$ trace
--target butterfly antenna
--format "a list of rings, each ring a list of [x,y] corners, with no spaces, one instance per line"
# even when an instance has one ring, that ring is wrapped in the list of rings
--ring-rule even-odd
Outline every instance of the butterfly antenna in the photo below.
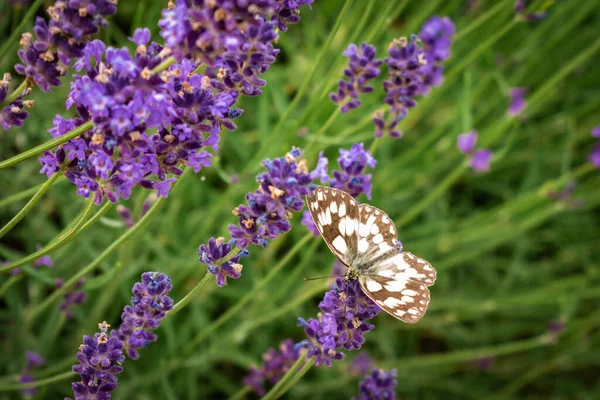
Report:
[[[304,281],[308,281],[321,279],[325,279],[334,278],[343,277],[343,275],[341,276],[337,275],[339,276],[327,276],[317,277],[307,278],[303,278]]]

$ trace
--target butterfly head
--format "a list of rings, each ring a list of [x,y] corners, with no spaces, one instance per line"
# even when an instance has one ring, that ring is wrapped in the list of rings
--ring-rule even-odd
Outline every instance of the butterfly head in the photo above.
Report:
[[[358,279],[359,277],[359,272],[357,268],[350,267],[347,272],[345,278],[346,281],[353,281]]]

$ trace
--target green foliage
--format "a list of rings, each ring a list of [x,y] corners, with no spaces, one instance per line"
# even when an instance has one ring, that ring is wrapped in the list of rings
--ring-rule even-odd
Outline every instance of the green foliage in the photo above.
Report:
[[[398,395],[410,398],[596,398],[598,391],[600,276],[600,174],[586,161],[592,145],[591,128],[600,122],[599,30],[600,4],[593,1],[532,1],[529,10],[548,9],[548,19],[536,22],[515,21],[512,1],[476,1],[477,7],[468,10],[465,0],[387,1],[316,0],[312,12],[303,9],[302,21],[280,37],[281,56],[266,77],[268,83],[263,97],[242,99],[238,131],[225,133],[215,165],[196,175],[186,173],[169,197],[154,209],[146,224],[98,261],[104,250],[128,231],[113,207],[95,224],[52,253],[55,268],[35,270],[26,266],[22,277],[0,276],[0,330],[2,337],[0,399],[19,398],[13,389],[25,362],[24,350],[40,352],[48,364],[36,370],[35,379],[59,377],[40,387],[35,399],[71,396],[69,371],[83,334],[93,334],[102,319],[117,327],[123,306],[129,302],[133,283],[146,271],[160,271],[173,277],[172,299],[179,302],[207,273],[197,260],[197,247],[211,236],[227,235],[227,225],[236,221],[230,210],[244,201],[244,194],[255,189],[261,159],[280,157],[293,145],[303,148],[311,166],[320,150],[335,161],[338,149],[359,141],[373,147],[378,163],[373,173],[373,204],[393,217],[405,249],[428,259],[439,270],[427,316],[413,327],[380,313],[364,347],[379,367],[398,369]],[[220,290],[211,278],[187,306],[161,324],[158,342],[141,351],[140,361],[127,360],[113,399],[173,399],[224,398],[244,390],[242,380],[250,366],[260,364],[262,353],[286,339],[303,340],[303,330],[295,325],[297,317],[316,317],[318,303],[327,289],[325,280],[305,282],[301,278],[328,275],[334,258],[320,238],[309,238],[297,215],[291,232],[272,242],[267,249],[254,248],[244,262],[243,276]],[[372,41],[382,58],[390,40],[417,32],[424,21],[435,14],[451,16],[458,29],[443,85],[421,100],[401,126],[406,135],[398,141],[387,137],[374,142],[371,115],[382,103],[381,85],[359,109],[341,116],[328,98],[347,60],[340,54],[350,42]],[[15,261],[34,252],[37,242],[45,246],[73,225],[87,204],[70,183],[60,180],[0,243],[0,258]],[[36,105],[24,127],[0,135],[1,161],[50,139],[46,132],[55,114],[65,114],[67,83],[49,95],[35,90]],[[329,367],[313,368],[286,394],[291,398],[349,398],[357,393],[358,381],[345,370],[357,352],[348,352],[348,358]],[[101,38],[114,46],[122,46],[136,26],[149,26],[158,40],[157,22],[163,2],[123,1]],[[44,181],[36,161],[32,159],[0,172],[0,219],[2,226],[18,213],[33,193],[16,201],[3,201]],[[45,308],[44,301],[54,292],[53,279],[69,279],[94,262],[86,277],[87,300],[67,322],[59,314],[59,294]],[[495,152],[490,173],[473,173],[454,144],[458,135],[474,128],[480,132],[479,144]],[[509,87],[528,88],[526,119],[511,119],[506,115]],[[5,3],[0,18],[2,43],[8,38],[26,10],[12,12]],[[582,203],[575,208],[547,196],[573,181],[578,184],[572,197]],[[148,193],[136,191],[126,204],[136,215]],[[548,334],[548,323],[560,319],[566,326],[558,338]],[[12,45],[0,65],[8,71],[16,60],[16,45]],[[489,370],[481,371],[471,361],[493,356],[497,359]],[[337,30],[335,22],[346,3],[350,5]]]

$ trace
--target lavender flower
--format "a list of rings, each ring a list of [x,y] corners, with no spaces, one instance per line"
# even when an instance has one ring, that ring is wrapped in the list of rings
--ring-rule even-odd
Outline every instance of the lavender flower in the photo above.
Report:
[[[39,258],[34,261],[33,266],[34,268],[38,268],[44,265],[44,266],[49,267],[49,268],[54,266],[53,261],[51,257],[47,255],[46,255]],[[36,250],[40,251],[39,250],[43,247],[40,244],[36,244]]]
[[[167,311],[171,310],[173,305],[172,299],[167,295],[171,288],[171,279],[166,275],[156,272],[146,272],[142,274],[142,282],[135,283],[133,290],[133,296],[131,300],[131,306],[126,306],[121,316],[122,322],[117,333],[119,340],[123,342],[126,355],[134,360],[139,358],[138,348],[142,347],[146,347],[152,342],[157,340],[157,335],[149,330],[158,328],[161,320],[165,316]]]
[[[315,365],[319,366],[323,364],[330,366],[333,360],[341,360],[346,356],[338,350],[342,348],[349,350],[355,350],[360,349],[365,340],[363,334],[373,329],[375,326],[366,322],[375,317],[381,309],[363,293],[357,280],[347,281],[343,278],[338,278],[319,306],[322,311],[317,319],[311,319],[307,321],[302,318],[298,318],[298,325],[303,327],[308,338],[297,345],[297,348],[308,348],[307,358],[316,357]]]
[[[510,117],[513,117],[521,113],[521,112],[526,106],[526,102],[525,95],[527,94],[527,90],[524,88],[510,88],[510,104],[507,113]]]
[[[358,354],[347,367],[348,373],[352,376],[359,377],[363,377],[368,374],[373,366],[373,362],[370,358],[367,353],[363,351]]]
[[[364,149],[363,143],[352,144],[351,150],[339,149],[340,156],[337,160],[341,170],[333,170],[334,179],[331,180],[331,186],[345,191],[356,198],[360,193],[365,193],[367,198],[371,200],[371,179],[372,175],[364,173],[366,167],[375,168],[376,164],[376,160],[369,151]]]
[[[397,384],[396,375],[396,369],[388,370],[382,370],[375,368],[371,375],[366,376],[359,386],[359,394],[357,398],[353,398],[353,400],[362,400],[385,399],[392,400],[396,398],[395,393],[395,388]]]
[[[271,348],[262,356],[263,364],[261,367],[251,367],[248,375],[244,379],[244,384],[248,385],[253,391],[259,395],[264,395],[265,391],[265,384],[267,381],[274,386],[289,369],[299,358],[299,352],[295,349],[293,341],[289,339],[281,343],[278,350]]]
[[[98,324],[101,333],[96,333],[93,338],[89,336],[84,336],[83,343],[80,347],[80,352],[76,354],[79,364],[73,366],[73,371],[80,375],[81,381],[72,383],[72,388],[75,395],[75,400],[107,400],[111,397],[110,393],[117,387],[117,380],[116,375],[122,372],[122,364],[125,358],[123,354],[124,343],[113,333],[109,336],[107,332],[110,326],[105,322]]]
[[[295,148],[283,157],[273,160],[267,159],[262,163],[268,171],[258,175],[259,188],[253,193],[248,193],[246,197],[247,205],[241,205],[234,210],[234,215],[239,217],[239,225],[230,225],[229,230],[232,237],[237,240],[237,246],[243,249],[254,243],[265,248],[269,241],[290,230],[291,226],[289,219],[293,212],[299,212],[304,206],[304,197],[309,193],[313,180],[323,176],[321,169],[326,168],[326,163],[320,163],[314,171],[309,172],[305,160],[296,160],[302,154],[300,149]]]
[[[63,314],[66,319],[71,319],[73,315],[72,309],[78,305],[80,305],[84,303],[87,296],[86,292],[82,290],[76,290],[83,286],[85,282],[85,278],[82,278],[74,284],[72,289],[63,296],[63,301],[60,306],[60,310]],[[60,287],[63,285],[62,279],[55,281],[55,286]]]
[[[234,279],[240,278],[243,266],[239,263],[240,259],[250,254],[248,250],[244,249],[229,260],[218,265],[219,260],[229,255],[236,242],[235,238],[226,243],[223,237],[209,239],[208,245],[201,245],[198,253],[200,263],[207,265],[208,270],[211,274],[216,276],[216,282],[218,286],[222,287],[227,284],[227,277]]]
[[[386,132],[393,137],[401,137],[402,133],[397,127],[398,123],[404,119],[412,107],[417,106],[416,97],[428,94],[433,86],[439,86],[443,80],[443,69],[442,62],[449,58],[451,42],[455,33],[454,23],[447,17],[442,18],[434,16],[424,24],[419,36],[412,35],[410,40],[404,37],[393,41],[388,48],[389,56],[384,60],[388,67],[388,79],[384,80],[383,85],[386,95],[384,101],[389,107],[389,115],[383,110],[376,111],[373,118],[376,129],[375,136],[380,138]],[[423,43],[423,47],[419,47],[419,43]]]
[[[423,83],[420,90],[420,95],[426,95],[431,90],[431,86],[438,86],[442,84],[444,68],[442,62],[446,60],[450,57],[450,49],[455,32],[455,27],[452,21],[447,17],[442,17],[434,16],[425,22],[419,34],[419,38],[424,43],[425,57],[426,64],[420,68],[423,75]]]
[[[31,374],[32,370],[36,367],[44,365],[45,361],[43,357],[37,353],[30,351],[26,351],[25,355],[27,362],[19,378],[19,382],[23,384],[28,383],[34,382],[35,380]],[[37,392],[36,388],[23,389],[22,393],[27,396],[32,396]]]
[[[470,154],[473,150],[476,143],[478,134],[477,131],[470,131],[470,132],[459,135],[457,141],[457,146],[462,153],[466,154]]]
[[[483,149],[481,150],[477,150],[474,152],[470,161],[470,165],[475,171],[480,172],[485,172],[489,171],[490,167],[490,163],[493,153],[489,150]]]
[[[107,25],[106,17],[116,13],[115,0],[103,0],[73,1],[57,0],[55,4],[47,9],[50,17],[49,24],[42,18],[38,16],[34,27],[35,41],[31,33],[24,33],[21,40],[21,48],[18,53],[23,64],[16,64],[15,70],[37,84],[42,90],[49,91],[51,86],[57,86],[61,83],[58,78],[65,75],[72,58],[82,57],[85,44],[91,36],[97,33],[99,28]]]
[[[9,130],[13,126],[23,126],[25,119],[30,115],[22,109],[25,107],[30,108],[34,105],[34,100],[22,100],[25,96],[29,95],[32,89],[28,88],[15,99],[10,104],[6,104],[0,111],[0,124],[5,130]],[[5,73],[2,80],[0,80],[0,104],[3,103],[8,95],[8,90],[11,77],[9,73]]]
[[[344,70],[344,74],[348,79],[347,81],[342,79],[338,83],[338,91],[330,93],[331,100],[336,104],[341,106],[341,112],[344,113],[361,105],[361,101],[358,98],[359,93],[369,93],[373,91],[373,87],[365,84],[381,74],[380,67],[383,60],[375,59],[376,53],[376,47],[364,42],[360,45],[360,49],[354,44],[350,44],[347,49],[343,52],[344,56],[349,57],[348,67]]]
[[[600,168],[600,140],[593,146],[592,151],[589,157],[589,161],[597,168]],[[591,135],[596,138],[600,139],[600,124],[592,129]]]
[[[457,141],[457,146],[461,152],[469,156],[469,164],[476,172],[485,172],[489,171],[491,158],[493,154],[490,150],[484,149],[474,150],[474,149],[478,134],[474,129],[473,131],[459,135]]]

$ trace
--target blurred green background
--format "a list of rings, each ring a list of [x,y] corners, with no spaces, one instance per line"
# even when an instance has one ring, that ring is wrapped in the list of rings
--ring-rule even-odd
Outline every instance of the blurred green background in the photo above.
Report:
[[[93,334],[102,319],[117,327],[123,306],[129,302],[132,285],[145,270],[161,271],[173,277],[175,302],[185,296],[206,273],[197,260],[197,247],[211,236],[227,235],[227,224],[236,222],[230,211],[257,187],[254,178],[262,157],[280,157],[293,145],[308,149],[309,165],[314,165],[317,153],[323,149],[334,165],[340,147],[348,148],[355,142],[373,143],[372,113],[383,103],[379,80],[376,94],[365,97],[361,109],[339,116],[328,98],[347,60],[340,54],[350,42],[371,41],[383,58],[390,40],[418,32],[424,21],[434,15],[449,16],[458,27],[443,85],[421,100],[402,124],[404,139],[383,138],[373,149],[378,165],[373,171],[373,204],[393,217],[405,249],[428,259],[439,271],[429,310],[421,322],[410,327],[381,312],[363,348],[380,368],[397,368],[399,398],[462,398],[600,399],[600,207],[600,174],[586,161],[594,141],[589,131],[600,122],[600,3],[595,1],[531,1],[527,10],[548,10],[548,19],[535,22],[516,21],[512,1],[431,0],[425,1],[316,0],[312,11],[302,7],[302,21],[281,35],[279,60],[266,75],[268,84],[262,97],[242,99],[238,131],[223,134],[221,150],[214,166],[184,177],[149,224],[104,260],[84,285],[89,297],[70,320],[61,319],[57,303],[35,319],[25,317],[53,291],[54,278],[68,279],[93,260],[127,229],[113,207],[99,222],[67,246],[51,254],[56,265],[51,269],[31,270],[8,286],[8,275],[1,276],[0,323],[0,399],[21,398],[20,392],[2,389],[15,383],[25,363],[24,350],[38,351],[48,363],[33,372],[37,380],[69,372],[83,334]],[[143,350],[139,361],[126,360],[114,399],[172,399],[227,398],[243,389],[242,380],[250,366],[260,364],[262,353],[287,338],[302,341],[305,332],[295,324],[297,317],[315,317],[327,284],[323,281],[302,282],[302,277],[328,275],[334,258],[320,238],[308,239],[297,215],[291,232],[272,242],[267,249],[254,248],[244,263],[243,277],[220,289],[211,281],[191,304],[160,327],[158,342]],[[64,181],[51,189],[36,207],[0,244],[0,259],[15,260],[34,251],[37,243],[46,244],[71,222],[84,204],[72,184]],[[36,105],[24,128],[0,133],[0,159],[5,159],[51,138],[47,131],[55,114],[72,115],[64,110],[68,83],[48,94],[34,90]],[[346,369],[358,352],[348,352],[348,358],[329,367],[313,368],[286,396],[290,398],[349,398],[358,392],[358,381]],[[166,1],[121,1],[118,13],[100,36],[113,46],[123,46],[135,27],[148,26],[159,41],[157,22]],[[1,200],[44,182],[34,159],[0,172],[0,220],[4,225],[27,200],[8,203]],[[480,133],[478,145],[492,149],[495,154],[490,173],[473,173],[454,144],[458,135],[475,128]],[[5,43],[28,9],[16,11],[4,1],[0,3],[0,45]],[[509,87],[526,87],[529,91],[525,119],[506,117]],[[40,387],[34,398],[60,398],[71,394],[70,377]],[[12,71],[17,51],[15,44],[0,62],[1,71]],[[138,190],[125,205],[137,211],[149,193]],[[572,182],[577,185],[567,200],[555,200],[551,192],[560,192]],[[561,333],[549,333],[549,323],[565,324]]]

